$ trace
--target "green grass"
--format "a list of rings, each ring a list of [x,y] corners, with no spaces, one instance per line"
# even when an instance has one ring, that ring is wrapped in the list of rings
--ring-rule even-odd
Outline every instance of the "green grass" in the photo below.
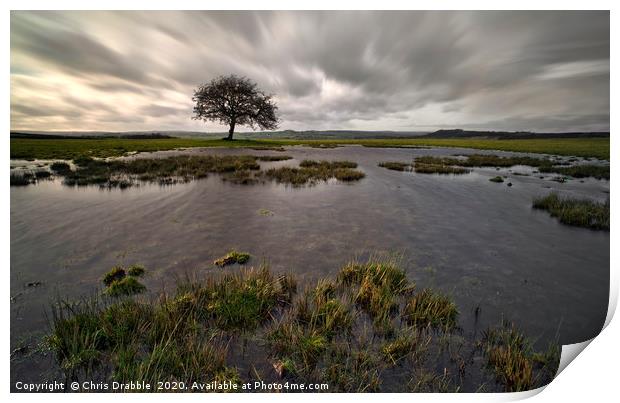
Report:
[[[250,258],[250,254],[243,252],[237,252],[233,250],[228,253],[224,256],[215,260],[214,263],[216,265],[222,267],[233,264],[238,264],[242,265],[246,263]]]
[[[390,170],[401,171],[410,171],[413,169],[412,165],[408,163],[398,162],[391,162],[387,161],[389,162],[380,162],[377,166],[382,167]]]
[[[343,286],[359,286],[353,291],[355,303],[365,311],[370,317],[376,330],[380,333],[388,335],[394,332],[392,319],[397,313],[399,309],[399,298],[412,292],[413,286],[408,280],[403,270],[398,267],[396,263],[391,261],[371,262],[364,264],[352,262],[344,266],[339,273],[338,280]]]
[[[110,286],[114,281],[122,280],[126,275],[126,270],[119,266],[114,266],[110,271],[105,274],[102,281],[106,286]]]
[[[260,161],[272,162],[279,161],[289,160],[293,158],[292,157],[287,155],[283,155],[279,156],[257,156],[256,159]]]
[[[97,378],[120,382],[156,382],[162,380],[181,380],[189,384],[195,382],[230,381],[238,385],[260,379],[267,382],[328,383],[330,392],[415,391],[441,392],[458,391],[464,375],[484,385],[497,380],[500,390],[521,390],[541,386],[552,378],[558,364],[559,348],[553,343],[547,351],[534,352],[528,340],[519,334],[490,330],[480,339],[465,339],[455,326],[441,326],[429,332],[426,319],[417,321],[411,326],[399,321],[413,297],[417,298],[424,318],[440,318],[438,324],[458,319],[451,309],[436,308],[452,305],[431,291],[411,295],[413,286],[397,263],[392,260],[372,260],[365,263],[352,262],[342,268],[337,279],[323,278],[297,295],[297,280],[291,275],[276,275],[264,267],[179,281],[175,292],[149,297],[103,298],[72,304],[53,304],[50,333],[45,343],[68,379],[79,381]],[[368,325],[386,307],[394,324],[392,334]],[[470,365],[468,359],[481,348],[488,366]],[[136,278],[127,275],[111,285]],[[507,353],[506,346],[514,346],[517,350]],[[382,299],[380,303],[373,310],[372,303]]]
[[[565,166],[543,166],[539,168],[539,171],[543,173],[556,173],[577,178],[593,177],[597,179],[610,179],[610,165],[605,166],[589,164],[581,164],[583,165]]]
[[[338,180],[347,182],[360,180],[365,177],[364,173],[355,169],[358,165],[354,162],[348,161],[323,161],[303,160],[300,164],[299,168],[293,167],[283,167],[270,169],[265,172],[265,176],[279,183],[288,184],[293,186],[312,185],[334,178]]]
[[[549,212],[552,217],[556,217],[563,223],[569,225],[583,227],[598,230],[604,230],[609,231],[610,225],[610,208],[609,201],[603,203],[585,199],[563,198],[554,192],[546,196],[538,198],[533,201],[533,208],[545,210]]]
[[[602,165],[586,164],[570,166],[558,165],[548,158],[523,157],[517,156],[503,157],[492,155],[473,154],[462,158],[423,156],[415,158],[415,166],[416,172],[423,173],[464,173],[469,172],[459,167],[511,167],[517,165],[525,165],[535,167],[541,172],[546,173],[558,173],[578,178],[589,177],[594,177],[597,179],[609,179],[610,175],[610,169],[609,165]],[[514,175],[526,175],[528,174],[516,173]],[[451,172],[456,169],[458,172]]]
[[[446,296],[430,289],[426,289],[409,298],[402,314],[403,318],[408,324],[423,327],[429,326],[435,328],[445,328],[450,329],[455,327],[457,323],[458,311],[454,302]]]
[[[136,277],[140,277],[144,274],[146,270],[145,267],[139,264],[135,264],[130,266],[127,268],[127,273],[129,276]]]
[[[466,174],[470,172],[469,169],[453,166],[457,164],[458,160],[453,158],[449,158],[426,156],[416,157],[414,161],[414,169],[416,173],[427,174]]]
[[[506,390],[510,392],[517,392],[532,389],[535,384],[546,384],[555,376],[559,363],[560,351],[557,345],[551,345],[547,351],[543,353],[534,352],[530,341],[510,323],[504,322],[500,326],[491,328],[484,332],[481,346],[487,359],[487,365],[494,371],[497,381],[505,386]],[[536,373],[535,369],[541,369]]]
[[[80,155],[87,155],[95,157],[107,157],[120,156],[130,152],[148,152],[195,147],[240,147],[262,149],[279,149],[283,146],[305,145],[310,146],[352,145],[356,144],[365,146],[374,147],[428,146],[439,147],[458,147],[479,149],[562,155],[585,157],[593,157],[609,160],[610,151],[609,138],[525,139],[501,140],[473,138],[469,139],[416,139],[322,140],[273,140],[269,139],[253,140],[236,140],[232,141],[218,140],[173,138],[169,139],[54,139],[47,140],[31,139],[11,139],[10,159],[72,159]]]
[[[144,292],[146,289],[146,287],[133,277],[128,276],[120,280],[115,280],[106,288],[105,293],[110,296],[115,297],[132,295]]]

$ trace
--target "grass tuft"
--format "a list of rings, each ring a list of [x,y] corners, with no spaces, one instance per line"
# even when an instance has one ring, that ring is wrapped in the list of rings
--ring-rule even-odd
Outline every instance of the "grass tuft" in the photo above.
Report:
[[[563,223],[569,225],[583,227],[598,230],[609,230],[610,224],[610,209],[609,200],[603,203],[584,199],[562,198],[556,193],[552,193],[547,196],[538,198],[533,201],[533,208],[545,210],[549,212],[552,217],[556,217]]]
[[[380,162],[377,166],[382,167],[390,170],[401,171],[411,171],[413,168],[412,164],[400,162]]]
[[[456,326],[458,314],[456,306],[448,297],[428,289],[426,289],[421,292],[414,295],[408,300],[403,312],[403,318],[408,324],[418,326],[430,326],[436,328],[452,329]]]
[[[246,263],[250,258],[250,254],[243,252],[237,252],[233,250],[224,256],[214,261],[215,265],[222,267],[233,264],[237,264],[242,265]]]
[[[279,183],[289,184],[294,186],[309,185],[313,185],[321,181],[326,181],[333,178],[342,181],[356,181],[365,177],[365,173],[354,169],[358,166],[355,162],[345,161],[323,161],[303,160],[300,164],[300,168],[288,167],[273,168],[266,171],[266,176],[277,181]]]
[[[127,269],[127,274],[130,276],[135,277],[139,277],[145,274],[145,267],[139,264],[135,264],[130,266]]]
[[[123,279],[126,275],[126,272],[122,267],[118,266],[114,266],[110,271],[105,274],[103,278],[103,282],[106,286],[110,286],[114,281],[118,281]]]
[[[105,291],[106,294],[113,297],[125,296],[132,295],[144,292],[146,289],[146,287],[133,277],[125,277],[121,279],[113,281],[107,288]]]

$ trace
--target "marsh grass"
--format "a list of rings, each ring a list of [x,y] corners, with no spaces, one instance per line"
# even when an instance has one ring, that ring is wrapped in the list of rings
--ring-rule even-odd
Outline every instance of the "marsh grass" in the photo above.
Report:
[[[609,230],[610,222],[610,211],[609,200],[603,203],[585,199],[563,198],[556,193],[552,193],[546,196],[538,198],[533,201],[533,208],[545,210],[549,212],[552,217],[556,217],[563,223],[569,225],[583,227],[598,230]]]
[[[190,156],[185,155],[165,158],[139,158],[128,160],[112,160],[108,161],[94,159],[90,157],[79,157],[73,160],[78,169],[74,171],[63,172],[64,184],[71,186],[81,186],[94,184],[107,188],[132,186],[136,181],[142,181],[162,184],[171,184],[205,178],[211,173],[228,174],[242,173],[246,175],[250,171],[258,171],[260,167],[255,156]]]
[[[418,172],[418,165],[421,173],[432,173],[433,167],[441,173],[451,173],[453,172],[441,172],[455,167],[503,167],[505,168],[520,165],[535,167],[542,173],[556,173],[577,178],[593,177],[597,179],[610,179],[610,169],[609,165],[583,164],[577,165],[572,165],[568,162],[565,163],[554,161],[548,158],[540,158],[525,156],[511,156],[503,157],[494,155],[478,154],[473,154],[460,158],[424,156],[415,159],[416,172]],[[526,174],[514,173],[517,175],[528,175]]]
[[[296,283],[290,275],[284,275],[277,277],[273,276],[269,270],[263,267],[258,269],[252,268],[224,276],[219,279],[210,278],[203,283],[190,282],[179,286],[174,303],[180,308],[187,310],[196,310],[198,318],[207,319],[220,329],[248,331],[252,330],[272,317],[272,309],[289,304],[296,289]]]
[[[582,165],[564,166],[540,166],[539,171],[543,173],[556,173],[576,178],[580,178],[593,177],[597,179],[610,179],[610,166],[608,165],[580,164]]]
[[[55,173],[61,175],[65,175],[70,173],[71,169],[70,165],[68,163],[64,162],[54,162],[50,165],[50,169]]]
[[[296,186],[334,179],[345,182],[358,181],[366,175],[357,169],[357,163],[348,161],[318,161],[306,160],[302,161],[299,168],[287,167],[272,168],[262,173],[258,161],[272,162],[292,159],[289,155],[275,156],[251,156],[247,155],[231,156],[189,156],[185,155],[165,158],[140,158],[125,160],[101,160],[86,156],[80,156],[72,160],[77,168],[72,171],[67,163],[57,163],[55,173],[64,177],[63,184],[70,186],[98,185],[103,188],[125,188],[130,187],[141,181],[166,185],[170,185],[205,178],[211,173],[220,174],[222,180],[236,184],[248,185],[263,182],[265,178]],[[11,182],[17,186],[21,178],[11,175]]]
[[[223,267],[228,265],[235,264],[243,265],[251,258],[250,254],[243,252],[239,252],[232,250],[222,257],[215,260],[213,263],[217,266]]]
[[[260,161],[272,162],[279,161],[283,161],[292,159],[292,157],[287,155],[283,155],[279,156],[257,156],[256,159]]]
[[[127,273],[129,276],[136,277],[140,277],[144,274],[146,270],[145,267],[139,264],[133,264],[127,268]]]
[[[553,378],[558,367],[560,354],[558,345],[551,345],[545,353],[533,353],[531,342],[510,323],[504,322],[499,327],[491,328],[484,332],[482,340],[480,344],[487,359],[487,365],[493,369],[497,381],[504,385],[507,391],[516,392],[530,389],[537,384],[545,384]],[[538,367],[539,371],[535,371]]]
[[[411,171],[413,168],[412,164],[400,162],[386,161],[388,162],[380,162],[377,166],[382,167],[390,170],[401,171]]]
[[[113,297],[125,296],[132,295],[144,292],[146,289],[146,287],[133,277],[127,276],[120,280],[113,281],[107,288],[105,291],[106,294]]]
[[[34,175],[28,172],[20,173],[11,172],[10,177],[10,186],[27,186],[31,184],[36,182]]]
[[[450,158],[426,156],[421,157],[417,157],[414,161],[414,169],[416,173],[429,174],[466,174],[471,171],[468,169],[454,166],[460,161],[454,158]]]
[[[110,271],[105,274],[102,280],[105,285],[109,286],[115,281],[122,280],[126,275],[126,270],[119,266],[114,266]]]
[[[398,336],[392,340],[386,341],[381,348],[382,355],[394,365],[399,361],[411,354],[415,354],[419,355],[423,352],[430,341],[430,337],[425,338],[419,331],[414,330],[412,331],[404,331]]]
[[[115,266],[108,272],[104,276],[102,280],[106,287],[107,287],[104,292],[106,295],[114,297],[125,296],[141,293],[145,291],[146,287],[138,281],[135,277],[141,277],[145,272],[145,267],[135,264],[127,268],[127,270],[120,266]]]
[[[300,163],[299,168],[293,167],[287,167],[273,168],[266,171],[265,175],[279,183],[289,184],[293,186],[313,185],[321,181],[327,181],[333,178],[342,181],[356,181],[365,177],[364,173],[355,169],[358,165],[354,162],[348,161],[324,161],[304,160]]]
[[[421,292],[417,293],[409,298],[403,312],[403,318],[408,324],[420,327],[429,326],[435,328],[453,329],[457,324],[458,311],[454,302],[446,296],[430,289],[425,289]]]
[[[223,181],[241,185],[249,185],[258,183],[260,180],[252,171],[244,170],[236,171],[231,173],[227,173],[222,176]]]
[[[297,293],[297,280],[289,274],[275,275],[266,267],[245,269],[232,273],[180,280],[175,291],[154,297],[101,298],[77,304],[55,304],[52,308],[51,333],[46,341],[60,367],[71,380],[105,379],[123,382],[174,380],[206,382],[227,380],[239,384],[253,380],[329,383],[329,392],[410,391],[458,391],[462,381],[460,371],[483,371],[472,375],[484,384],[497,378],[499,387],[508,390],[539,386],[550,380],[557,365],[557,348],[535,354],[528,346],[523,348],[524,357],[531,363],[532,376],[512,375],[508,368],[523,369],[499,348],[506,345],[529,346],[527,339],[489,331],[481,341],[466,340],[446,325],[429,332],[426,319],[408,327],[399,322],[407,302],[414,297],[412,284],[394,260],[375,260],[362,263],[353,261],[344,266],[335,280],[325,278]],[[470,354],[482,348],[490,371],[466,363],[468,353],[459,353],[462,348],[470,348]],[[391,335],[373,326],[374,318],[385,313],[394,324]],[[449,315],[437,314],[435,309],[424,309],[430,316],[437,316],[442,324]],[[255,352],[239,354],[250,342]],[[134,278],[126,275],[121,281]]]
[[[399,308],[398,298],[410,294],[415,286],[409,282],[403,270],[398,267],[395,261],[373,261],[363,264],[356,262],[351,262],[343,267],[339,273],[338,280],[342,286],[358,286],[352,290],[354,302],[365,312],[369,315],[377,332],[382,334],[389,335],[393,334],[394,330],[392,319],[398,312]]]

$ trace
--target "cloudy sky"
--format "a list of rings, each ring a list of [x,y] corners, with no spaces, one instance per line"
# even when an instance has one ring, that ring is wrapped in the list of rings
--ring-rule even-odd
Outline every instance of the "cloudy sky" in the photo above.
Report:
[[[193,88],[217,76],[231,73],[250,77],[266,91],[277,95],[282,129],[430,130],[447,127],[479,129],[556,131],[609,130],[609,65],[610,33],[608,12],[548,12],[11,12],[11,126],[13,130],[188,130],[225,131],[223,126],[191,120]]]

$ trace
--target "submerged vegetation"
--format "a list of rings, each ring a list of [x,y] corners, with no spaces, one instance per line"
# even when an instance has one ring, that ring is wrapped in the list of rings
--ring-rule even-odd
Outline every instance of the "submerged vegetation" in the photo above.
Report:
[[[400,162],[393,162],[387,161],[389,162],[380,162],[377,166],[382,167],[390,170],[401,171],[410,171],[414,168],[411,164]]]
[[[559,165],[547,158],[539,158],[524,156],[514,156],[504,157],[493,155],[473,154],[461,158],[447,157],[424,156],[415,158],[415,170],[419,173],[465,173],[469,171],[459,167],[471,168],[474,167],[510,167],[518,165],[524,165],[538,168],[539,172],[546,173],[557,173],[578,178],[591,177],[598,179],[609,179],[610,175],[610,169],[609,165],[603,165],[585,164],[569,166]],[[451,170],[457,170],[457,172],[451,172]]]
[[[584,199],[562,198],[556,192],[549,195],[535,199],[533,203],[534,208],[548,211],[552,217],[556,217],[564,224],[589,228],[599,230],[609,230],[610,222],[610,210],[609,199],[605,203]]]
[[[265,172],[266,177],[273,179],[279,183],[289,184],[295,186],[305,185],[306,184],[313,185],[321,181],[327,181],[330,179],[336,179],[340,181],[356,181],[365,177],[364,173],[355,169],[358,165],[354,162],[346,161],[323,161],[303,160],[300,164],[299,168],[293,167],[289,167],[271,168]]]
[[[419,292],[395,261],[370,261],[366,263],[352,262],[343,267],[335,280],[325,278],[299,292],[296,279],[288,274],[276,275],[264,267],[200,279],[192,278],[179,282],[176,292],[151,299],[124,298],[57,304],[52,309],[51,333],[46,341],[61,368],[71,380],[98,378],[121,382],[146,382],[154,385],[161,380],[183,381],[189,389],[196,382],[228,382],[239,386],[252,381],[282,383],[287,382],[328,384],[328,391],[440,391],[479,390],[482,384],[497,390],[524,390],[544,385],[552,379],[558,364],[559,349],[535,353],[527,339],[489,329],[480,340],[462,338],[458,325],[458,310],[449,297],[428,289]],[[483,362],[468,358],[480,350],[487,359]],[[119,283],[117,271],[111,272],[112,284]],[[120,281],[134,278],[125,276]]]
[[[126,270],[120,266],[113,267],[110,271],[105,274],[102,280],[106,288],[105,293],[110,296],[116,297],[126,295],[131,295],[140,293],[146,290],[146,287],[135,278],[144,275],[145,271],[145,267],[136,264],[129,266]]]
[[[250,254],[243,252],[237,252],[233,250],[228,253],[224,256],[214,261],[215,265],[222,267],[233,264],[238,264],[242,265],[246,263],[250,258]]]
[[[488,366],[494,370],[497,381],[505,385],[507,391],[514,392],[532,389],[536,384],[540,384],[540,378],[552,376],[558,368],[560,355],[559,346],[551,344],[546,352],[540,353],[533,352],[531,342],[510,323],[503,323],[499,326],[485,331],[480,345],[486,357]]]
[[[54,162],[51,168],[55,174],[63,177],[63,184],[70,186],[78,186],[97,185],[103,188],[125,188],[133,186],[142,181],[167,185],[186,182],[207,177],[211,173],[221,174],[222,181],[245,185],[263,182],[265,178],[296,186],[308,184],[312,185],[320,181],[326,181],[332,178],[341,181],[357,181],[365,176],[363,172],[354,169],[358,164],[348,161],[318,161],[306,160],[302,161],[299,168],[289,167],[272,168],[262,173],[259,161],[272,162],[289,160],[293,157],[285,155],[277,156],[257,156],[245,155],[221,156],[213,155],[203,156],[182,155],[164,158],[141,158],[121,160],[120,159],[104,160],[81,156],[74,159],[75,170],[68,163]],[[40,175],[38,171],[34,173],[27,172],[22,175],[11,172],[11,186],[24,186],[51,175],[50,171],[40,171],[47,175]]]
[[[467,174],[471,170],[455,166],[454,167],[453,159],[428,156],[424,156],[420,157],[417,157],[414,162],[414,168],[416,173],[429,174]]]

